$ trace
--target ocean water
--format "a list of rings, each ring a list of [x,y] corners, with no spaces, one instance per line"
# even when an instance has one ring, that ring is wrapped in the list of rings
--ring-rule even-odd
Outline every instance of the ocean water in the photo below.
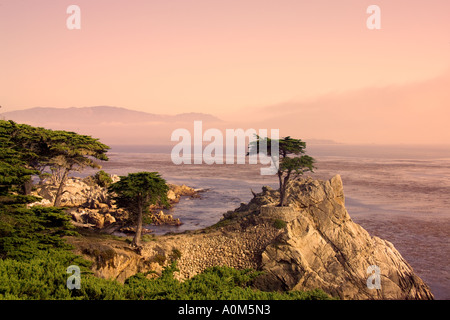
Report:
[[[359,146],[337,145],[310,145],[307,152],[317,159],[317,169],[309,176],[322,179],[329,179],[336,174],[340,174],[343,180],[346,199],[346,207],[352,219],[366,229],[370,234],[391,241],[416,272],[429,285],[436,299],[450,299],[450,147],[408,146]],[[177,227],[163,226],[159,227],[147,226],[157,234],[197,229],[209,226],[219,221],[224,213],[239,206],[241,202],[248,202],[252,197],[251,191],[260,192],[262,186],[267,185],[277,188],[277,180],[275,176],[260,176],[260,165],[241,164],[227,165],[173,165],[170,156],[170,149],[147,146],[133,147],[119,147],[112,148],[109,154],[110,161],[103,163],[103,169],[111,174],[125,175],[130,172],[147,171],[158,171],[168,182],[187,185],[196,188],[206,189],[199,199],[184,198],[168,212],[183,222],[182,226]]]

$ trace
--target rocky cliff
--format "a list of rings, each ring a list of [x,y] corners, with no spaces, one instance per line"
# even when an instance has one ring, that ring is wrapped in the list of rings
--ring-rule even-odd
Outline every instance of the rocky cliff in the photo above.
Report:
[[[218,265],[225,265],[237,268],[253,268],[264,271],[254,284],[257,288],[265,290],[303,290],[319,288],[331,295],[343,299],[434,299],[428,287],[414,272],[412,268],[390,242],[371,236],[359,225],[353,222],[345,208],[345,201],[342,182],[339,175],[327,181],[305,179],[291,183],[288,190],[287,207],[283,208],[275,207],[279,196],[279,192],[266,187],[247,204],[243,204],[236,210],[227,212],[219,223],[209,228],[184,234],[160,236],[145,244],[139,255],[126,254],[133,262],[133,270],[141,269],[158,271],[152,262],[158,261],[160,266],[170,261],[174,251],[179,253],[178,266],[180,270],[178,277],[183,278],[191,277],[209,266]],[[127,251],[117,244],[109,243],[109,247],[119,253],[111,258],[110,263],[97,264],[95,273],[101,276],[118,279],[129,273],[120,268],[115,269],[113,264],[122,265],[118,259]],[[95,261],[95,255],[83,249],[78,245],[79,251]]]
[[[328,181],[321,181],[309,179],[295,182],[290,185],[288,203],[290,208],[261,207],[260,213],[286,220],[287,224],[283,233],[263,251],[260,267],[266,274],[258,280],[259,287],[271,290],[290,290],[320,288],[333,296],[338,296],[342,299],[432,299],[433,297],[428,287],[414,272],[412,268],[390,242],[376,237],[372,237],[359,225],[352,221],[344,205],[343,185],[339,175]],[[274,203],[277,199],[277,191],[267,190],[263,193],[258,195],[254,202],[265,202]]]

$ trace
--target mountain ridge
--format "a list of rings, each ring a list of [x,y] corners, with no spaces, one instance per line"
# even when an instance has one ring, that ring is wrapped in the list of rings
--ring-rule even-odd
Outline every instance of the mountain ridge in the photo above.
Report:
[[[195,120],[201,120],[205,126],[211,126],[215,127],[223,125],[224,121],[210,114],[192,112],[173,115],[149,113],[120,107],[106,106],[94,106],[92,107],[71,107],[65,108],[37,107],[0,113],[0,118],[39,127],[44,127],[48,129],[72,131],[97,138],[107,144],[123,144],[127,145],[146,144],[172,144],[171,139],[172,132],[179,128],[191,128]]]
[[[206,121],[222,121],[222,120],[210,114],[191,112],[172,115],[151,113],[143,111],[134,110],[122,107],[110,106],[69,107],[65,108],[45,107],[37,107],[29,108],[5,112],[0,115],[8,120],[31,122],[29,121],[45,123],[57,122],[61,123],[79,121],[84,121],[85,124],[94,122],[99,123],[112,120],[123,123],[130,122],[140,123],[144,122],[165,121],[173,120],[182,121],[190,121],[194,118]]]

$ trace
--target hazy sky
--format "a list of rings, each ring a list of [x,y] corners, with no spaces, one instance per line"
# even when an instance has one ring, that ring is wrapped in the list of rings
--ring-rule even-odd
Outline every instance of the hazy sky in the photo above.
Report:
[[[441,88],[448,83],[450,64],[450,0],[318,0],[312,1],[290,0],[188,0],[88,0],[0,0],[0,103],[5,111],[41,106],[50,107],[74,107],[109,105],[156,113],[174,114],[186,112],[210,113],[226,119],[248,119],[250,126],[252,111],[260,120],[287,115],[286,127],[294,133],[305,104],[311,111],[301,134],[350,142],[414,142],[419,136],[426,141],[444,143],[450,141],[443,119],[450,119],[450,94]],[[71,3],[81,7],[81,30],[68,30],[66,9]],[[381,30],[369,30],[366,25],[368,5],[377,4],[381,10]],[[320,134],[312,129],[314,123],[329,123],[352,118],[339,133],[324,125]],[[388,119],[390,134],[381,139],[376,121]],[[416,126],[425,121],[432,132],[418,132]],[[430,82],[438,86],[439,98],[429,86]],[[408,99],[410,92],[419,95],[420,99]],[[367,115],[375,115],[372,122]],[[280,119],[276,124],[284,126]]]

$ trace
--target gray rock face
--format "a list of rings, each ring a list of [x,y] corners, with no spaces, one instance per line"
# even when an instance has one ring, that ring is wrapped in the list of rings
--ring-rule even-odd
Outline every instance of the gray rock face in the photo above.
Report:
[[[110,205],[111,200],[110,200],[106,189],[97,185],[90,185],[88,184],[80,178],[71,177],[67,181],[65,185],[61,200],[61,205],[68,207],[87,207],[96,208],[95,204],[103,203]],[[58,186],[48,183],[43,185],[38,185],[37,191],[37,195],[41,197],[51,205],[53,204]]]
[[[297,216],[288,223],[283,233],[271,244],[267,246],[261,257],[261,269],[266,273],[256,282],[259,288],[269,290],[300,290],[320,288],[331,295],[346,299],[433,299],[433,295],[427,285],[414,273],[412,268],[403,258],[390,242],[371,236],[359,225],[353,222],[344,206],[345,202],[341,177],[337,175],[328,181],[306,179],[294,182],[289,187],[287,203],[297,211]],[[275,203],[278,195],[275,191],[266,190],[251,201],[255,203]],[[279,208],[273,207],[274,212]]]

